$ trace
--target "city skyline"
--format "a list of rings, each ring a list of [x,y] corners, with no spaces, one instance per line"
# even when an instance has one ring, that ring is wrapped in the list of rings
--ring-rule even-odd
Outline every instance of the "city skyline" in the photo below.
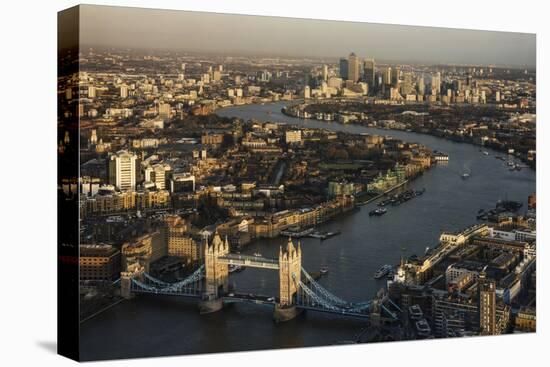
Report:
[[[481,40],[496,39],[481,32],[422,29],[421,42],[399,43],[420,37],[416,27],[380,26],[380,37],[371,37],[380,47],[356,42],[363,34],[346,23],[323,22],[325,30],[317,32],[317,21],[134,9],[81,6],[66,10],[60,26],[58,94],[59,218],[72,217],[72,232],[60,231],[60,258],[78,258],[78,265],[59,278],[77,285],[78,306],[72,310],[78,334],[61,342],[68,351],[72,340],[79,340],[75,359],[88,360],[221,352],[536,332],[537,223],[536,208],[537,69],[459,64],[455,48],[470,58]],[[335,54],[331,60],[280,56],[298,46],[306,53],[319,52],[319,39]],[[403,59],[427,54],[451,58],[449,62],[412,65]],[[509,59],[510,46],[521,56],[524,50],[513,43],[502,43],[499,53],[489,46],[483,54]],[[101,37],[126,44],[121,47],[91,47],[86,43]],[[377,52],[396,52],[401,61],[384,63]],[[224,50],[237,45],[255,56],[236,56]],[[77,34],[81,40],[64,49],[64,37]],[[261,57],[263,50],[274,50],[285,40],[276,57]],[[206,45],[211,51],[189,52],[193,45]],[[172,41],[187,51],[166,51]],[[284,30],[266,38],[265,30]],[[441,48],[429,44],[443,38]],[[126,30],[132,22],[143,25]]]
[[[531,68],[536,66],[536,39],[535,34],[396,25],[262,16],[239,15],[199,12],[85,5],[81,6],[82,18],[80,25],[80,43],[85,46],[146,49],[168,49],[193,52],[299,57],[334,58],[354,51],[361,58],[373,58],[385,61],[400,61],[414,63],[450,63],[460,65],[488,65]],[[331,44],[329,52],[326,44]]]

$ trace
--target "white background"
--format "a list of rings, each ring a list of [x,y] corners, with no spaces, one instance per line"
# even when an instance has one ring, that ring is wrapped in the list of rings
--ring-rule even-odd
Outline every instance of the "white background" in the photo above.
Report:
[[[5,366],[63,366],[73,363],[55,354],[56,330],[56,49],[57,11],[78,4],[73,1],[38,1],[8,0],[3,2],[1,11],[0,98],[0,199],[0,363]],[[400,0],[382,1],[322,1],[274,0],[270,1],[150,0],[146,1],[90,1],[97,4],[137,6],[189,10],[387,23],[514,31],[537,33],[538,119],[538,165],[537,176],[538,194],[538,329],[537,335],[510,336],[376,344],[288,350],[271,352],[254,352],[107,362],[102,365],[198,365],[257,365],[268,366],[321,365],[406,366],[427,365],[463,366],[470,365],[540,365],[548,347],[548,321],[550,317],[548,294],[548,218],[546,214],[548,191],[545,186],[548,182],[547,167],[549,148],[544,146],[550,135],[548,127],[549,71],[550,67],[548,13],[543,1]]]

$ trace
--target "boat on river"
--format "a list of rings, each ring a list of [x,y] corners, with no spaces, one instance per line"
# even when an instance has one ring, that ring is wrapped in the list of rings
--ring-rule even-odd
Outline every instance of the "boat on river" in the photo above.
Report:
[[[374,275],[374,279],[379,279],[385,276],[387,276],[388,273],[393,270],[393,266],[389,265],[385,264],[387,265],[383,265]]]
[[[369,216],[381,216],[387,213],[387,209],[383,208],[378,208],[369,212]]]

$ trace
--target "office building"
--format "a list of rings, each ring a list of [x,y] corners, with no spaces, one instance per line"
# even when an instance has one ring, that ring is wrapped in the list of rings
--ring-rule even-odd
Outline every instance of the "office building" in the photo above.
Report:
[[[396,67],[391,70],[391,83],[394,87],[398,87],[400,82],[400,77],[401,71],[400,69]]]
[[[341,58],[339,62],[339,70],[340,78],[343,80],[347,80],[348,78],[348,60],[344,58]]]
[[[422,77],[421,75],[417,81],[417,93],[420,95],[424,95],[425,93],[425,83],[423,75]]]
[[[441,74],[442,73],[438,72],[434,75],[432,75],[431,82],[432,95],[437,95],[440,93],[441,85]]]
[[[360,64],[359,57],[354,54],[356,53],[352,53],[349,55],[348,62],[348,78],[346,79],[356,82],[359,80],[360,74]]]
[[[167,174],[171,169],[170,165],[163,163],[157,163],[159,164],[154,164],[146,167],[144,171],[145,175],[145,181],[148,182],[153,183],[156,188],[160,190],[164,190],[167,189],[166,178]]]
[[[375,88],[376,71],[375,66],[375,60],[373,59],[369,59],[364,61],[364,78],[369,87],[369,90],[373,91]]]
[[[325,83],[328,79],[328,67],[327,65],[323,65],[323,75],[322,73],[323,80]]]
[[[109,183],[113,185],[118,189],[122,191],[133,190],[136,188],[137,156],[125,150],[110,155],[108,163],[109,173]]]
[[[391,84],[392,72],[392,68],[390,67],[388,67],[384,69],[382,75],[382,83],[385,85],[389,85]]]
[[[178,173],[173,175],[170,181],[170,190],[172,193],[195,192],[195,176],[188,173]]]

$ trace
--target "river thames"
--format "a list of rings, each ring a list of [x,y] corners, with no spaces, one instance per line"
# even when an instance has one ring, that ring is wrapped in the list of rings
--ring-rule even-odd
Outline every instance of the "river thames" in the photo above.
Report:
[[[359,126],[298,119],[283,115],[280,111],[284,103],[277,103],[226,108],[216,112],[221,116],[285,123],[306,127],[390,136],[409,142],[416,142],[449,155],[450,159],[447,164],[438,164],[406,186],[415,189],[427,188],[425,194],[396,207],[390,207],[387,214],[381,217],[370,217],[367,213],[377,205],[372,203],[318,227],[322,230],[340,230],[341,234],[323,241],[315,239],[301,239],[303,267],[312,273],[325,265],[330,273],[319,281],[328,290],[349,301],[370,300],[376,291],[384,285],[385,280],[377,281],[372,278],[374,273],[382,264],[397,264],[401,256],[422,255],[428,246],[435,246],[442,231],[455,231],[476,223],[476,214],[480,208],[492,209],[498,199],[507,199],[524,202],[523,211],[527,206],[527,197],[535,191],[535,171],[525,168],[520,171],[510,171],[504,162],[494,158],[504,153],[488,150],[489,155],[484,155],[477,146],[455,142],[432,136],[403,131],[383,130]],[[140,296],[132,300],[122,302],[81,325],[81,355],[84,360],[238,351],[275,348],[330,345],[341,341],[354,339],[364,326],[364,322],[321,313],[309,312],[287,323],[275,324],[272,320],[272,310],[260,306],[237,304],[210,315],[199,315],[196,302],[172,298]],[[278,296],[278,273],[274,271],[253,269],[230,275],[230,282],[241,292]],[[259,252],[265,257],[277,258],[280,244],[287,242],[284,238],[255,241],[242,252],[249,254]],[[465,180],[461,176],[465,170],[470,171],[470,178]]]

